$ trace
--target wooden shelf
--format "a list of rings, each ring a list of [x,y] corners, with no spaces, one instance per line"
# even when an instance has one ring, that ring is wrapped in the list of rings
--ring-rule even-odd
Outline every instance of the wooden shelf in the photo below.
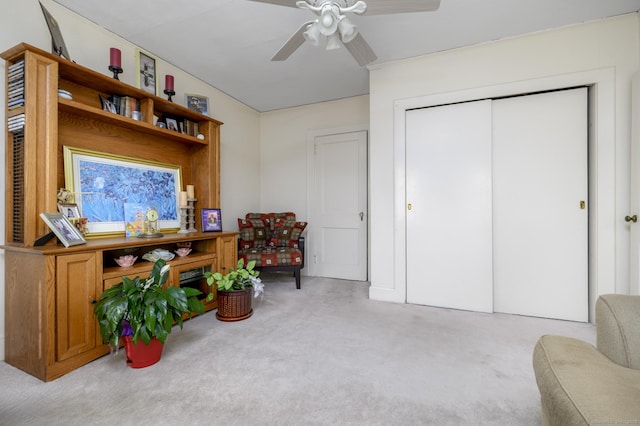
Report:
[[[137,275],[142,276],[146,276],[153,267],[153,263],[140,258],[138,258],[135,264],[130,267],[105,267],[103,271],[103,280],[116,277]],[[172,268],[197,262],[215,259],[215,255],[208,253],[191,252],[188,256],[182,257],[177,256],[172,260],[167,262]]]
[[[103,344],[93,310],[94,304],[105,289],[119,281],[123,275],[147,277],[154,264],[142,259],[143,254],[156,248],[173,251],[182,243],[190,243],[192,251],[188,256],[172,258],[169,285],[190,285],[180,274],[201,270],[224,272],[235,267],[237,260],[237,232],[167,233],[158,239],[126,238],[123,231],[116,236],[88,235],[86,243],[66,248],[54,238],[42,246],[34,246],[38,238],[51,232],[38,214],[57,211],[57,193],[60,188],[72,189],[63,158],[64,147],[132,158],[141,162],[168,163],[180,169],[180,186],[195,185],[199,207],[220,208],[220,122],[45,51],[23,43],[0,54],[7,62],[6,70],[15,62],[25,60],[25,106],[11,111],[4,105],[7,118],[25,113],[24,136],[17,139],[7,132],[5,181],[6,185],[5,244],[1,247],[5,252],[5,362],[45,381],[53,380],[109,352],[109,348]],[[139,121],[101,109],[101,97],[130,96],[138,101],[144,119]],[[153,116],[175,119],[204,135],[205,139],[153,126]],[[121,268],[113,261],[117,256],[134,253],[139,261],[129,268]],[[70,90],[73,100],[57,97],[58,89]],[[214,292],[201,279],[198,284],[203,292]],[[205,304],[205,310],[217,308],[217,300]],[[195,215],[195,228],[201,229],[201,218]]]
[[[206,145],[209,143],[208,140],[202,140],[192,136],[161,128],[153,125],[144,121],[139,121],[90,106],[84,104],[76,101],[59,98],[59,111],[90,119],[94,119],[104,123],[141,132],[147,134],[161,137],[168,141]]]

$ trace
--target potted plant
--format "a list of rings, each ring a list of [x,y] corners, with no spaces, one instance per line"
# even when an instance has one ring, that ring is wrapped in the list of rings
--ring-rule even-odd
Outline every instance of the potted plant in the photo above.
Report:
[[[255,293],[256,298],[263,290],[263,285],[258,277],[260,271],[254,270],[256,261],[249,261],[245,267],[243,258],[238,260],[236,269],[231,270],[223,276],[219,271],[214,273],[208,272],[204,274],[210,287],[215,283],[217,284],[217,296],[218,306],[216,318],[223,321],[238,321],[248,318],[253,314],[252,303],[252,297]],[[212,292],[208,294],[206,301],[211,301],[215,294]]]
[[[123,336],[128,365],[135,368],[145,367],[156,363],[160,358],[162,347],[175,322],[183,328],[183,315],[195,313],[202,314],[205,306],[196,296],[202,293],[199,290],[187,287],[165,286],[170,268],[162,258],[155,262],[149,277],[145,281],[137,276],[133,279],[124,276],[121,282],[104,291],[94,309],[99,325],[103,341],[110,344],[115,354],[118,352],[121,337]],[[138,358],[139,352],[151,350],[154,354]]]

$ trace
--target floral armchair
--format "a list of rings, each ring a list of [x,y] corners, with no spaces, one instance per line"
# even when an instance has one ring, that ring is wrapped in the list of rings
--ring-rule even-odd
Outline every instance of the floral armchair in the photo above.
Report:
[[[301,235],[306,228],[307,222],[297,222],[295,213],[289,212],[282,213],[247,213],[244,219],[238,218],[239,235],[238,248],[238,258],[245,259],[245,264],[252,260],[256,260],[256,269],[283,272],[292,272],[296,281],[296,288],[301,289],[301,270],[304,266],[304,239]]]

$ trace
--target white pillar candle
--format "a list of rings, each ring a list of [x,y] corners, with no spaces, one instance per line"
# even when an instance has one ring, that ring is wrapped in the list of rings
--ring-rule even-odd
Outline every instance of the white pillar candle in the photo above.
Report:
[[[194,185],[188,185],[186,186],[187,190],[187,197],[190,199],[194,199],[195,197],[194,189]]]
[[[187,206],[187,192],[185,191],[181,191],[179,195],[179,204],[180,206],[185,207]]]

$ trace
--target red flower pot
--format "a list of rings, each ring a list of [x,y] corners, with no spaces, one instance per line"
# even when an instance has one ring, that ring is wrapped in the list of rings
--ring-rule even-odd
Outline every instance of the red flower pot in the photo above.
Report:
[[[138,339],[137,345],[132,342],[132,336],[124,336],[124,344],[127,357],[127,365],[133,368],[142,368],[150,366],[158,362],[161,357],[163,345],[160,341],[155,338],[151,339],[148,345],[143,342],[142,339]]]

